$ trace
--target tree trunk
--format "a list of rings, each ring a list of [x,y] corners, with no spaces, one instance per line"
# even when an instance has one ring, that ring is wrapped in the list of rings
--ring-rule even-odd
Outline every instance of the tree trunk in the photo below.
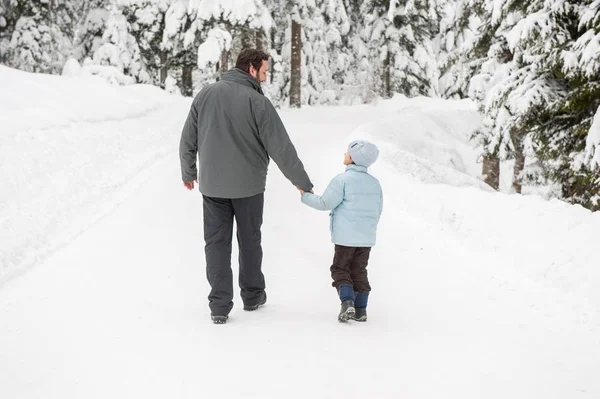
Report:
[[[161,51],[159,52],[160,64],[160,87],[164,89],[167,76],[168,76],[168,65],[167,52],[165,51]]]
[[[277,54],[281,54],[281,48],[277,42],[276,44],[276,31],[273,27],[270,30],[270,39],[271,47],[274,48],[277,53]],[[275,72],[275,68],[272,65],[269,69],[270,75],[269,83],[274,81]],[[272,14],[273,19],[275,19],[274,15],[276,14],[272,13],[271,16]]]
[[[511,135],[515,151],[515,162],[513,171],[513,175],[512,186],[516,193],[521,194],[522,190],[522,173],[524,169],[525,162],[525,158],[523,144],[523,139],[522,135],[517,132],[511,132]]]
[[[230,51],[228,50],[223,50],[221,55],[219,73],[218,80],[219,78],[219,81],[223,74],[229,70],[229,63]]]
[[[496,190],[500,189],[499,188],[500,166],[499,159],[497,155],[490,154],[486,154],[483,159],[482,172],[482,177],[485,183],[489,185]]]
[[[392,96],[391,81],[391,56],[389,52],[388,51],[384,64],[383,76],[384,90],[383,97],[386,98],[391,98]]]
[[[192,74],[193,68],[190,66],[183,66],[182,69],[182,77],[181,90],[183,95],[187,97],[192,97],[193,95],[193,87]]]
[[[291,54],[291,64],[290,87],[290,106],[296,108],[301,108],[301,54],[302,50],[301,33],[301,25],[292,20],[292,31]]]
[[[248,28],[243,30],[241,37],[242,48],[245,49],[250,48],[254,48],[254,47],[256,43],[256,35],[255,30]]]
[[[265,34],[263,30],[261,29],[260,29],[256,31],[256,49],[260,51],[264,51],[264,40]]]

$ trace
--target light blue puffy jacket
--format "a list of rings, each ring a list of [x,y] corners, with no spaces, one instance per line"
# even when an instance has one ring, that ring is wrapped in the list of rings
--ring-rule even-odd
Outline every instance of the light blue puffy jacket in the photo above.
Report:
[[[383,208],[383,198],[382,191],[379,181],[368,173],[366,167],[351,164],[347,167],[345,172],[335,177],[330,183],[321,197],[307,192],[302,195],[302,202],[318,210],[331,210],[330,217],[330,227],[333,244],[351,247],[371,247],[375,245],[377,225]]]

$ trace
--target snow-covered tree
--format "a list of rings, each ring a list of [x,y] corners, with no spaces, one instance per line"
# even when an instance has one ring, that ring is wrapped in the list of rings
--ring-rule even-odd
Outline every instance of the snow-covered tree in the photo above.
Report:
[[[78,11],[79,20],[74,34],[73,45],[74,47],[72,56],[80,62],[82,62],[87,58],[93,56],[94,52],[99,48],[102,43],[102,38],[108,18],[110,14],[107,8],[109,4],[109,0],[81,0],[81,4]]]
[[[512,185],[519,193],[523,173],[531,175],[525,164],[525,154],[530,158],[529,163],[546,184],[557,184],[561,189],[559,195],[568,201],[580,203],[593,208],[598,206],[600,182],[594,171],[595,144],[594,131],[589,131],[593,118],[600,105],[600,91],[596,82],[600,79],[598,56],[598,1],[581,2],[568,0],[500,0],[493,3],[479,2],[486,11],[478,40],[472,54],[478,54],[479,69],[471,81],[470,94],[479,103],[484,122],[476,137],[483,148],[484,166],[484,179],[489,171],[497,172],[497,159],[516,159]],[[491,181],[497,186],[497,177]]]
[[[303,22],[303,44],[302,48],[303,58],[302,66],[304,79],[303,80],[302,91],[305,98],[303,102],[311,105],[328,104],[336,103],[341,94],[339,85],[343,84],[343,79],[340,79],[340,72],[351,73],[348,68],[352,62],[344,48],[342,38],[350,31],[350,25],[343,2],[339,0],[320,0],[315,2],[314,6],[307,9],[307,16]]]
[[[366,41],[369,45],[370,59],[379,84],[379,92],[385,97],[391,97],[393,89],[392,84],[392,78],[393,52],[390,46],[392,40],[394,40],[389,31],[393,30],[392,21],[388,18],[388,14],[390,7],[389,1],[373,0],[368,0],[363,5],[363,9],[365,28]]]
[[[264,4],[269,9],[272,24],[268,32],[270,47],[269,53],[272,59],[269,83],[266,87],[267,94],[277,106],[289,104],[296,106],[310,103],[316,99],[316,92],[310,88],[312,74],[309,69],[322,70],[323,59],[327,58],[327,54],[315,54],[312,48],[323,46],[322,33],[315,32],[324,25],[315,2],[292,0],[265,0]],[[317,56],[316,61],[321,63],[321,66],[312,64],[307,58],[313,59]],[[319,21],[312,21],[315,17]]]
[[[600,106],[595,115],[586,140],[586,149],[583,161],[587,168],[595,172],[598,172],[600,165]]]
[[[548,59],[556,75],[565,83],[567,90],[564,97],[542,113],[535,125],[534,144],[536,148],[536,153],[542,162],[544,174],[548,181],[560,185],[562,197],[568,201],[581,204],[592,209],[600,209],[600,183],[596,154],[598,142],[597,125],[592,127],[595,115],[600,105],[600,64],[598,53],[600,46],[600,1],[596,0],[577,1],[557,0],[546,5],[556,13],[556,17],[568,37],[565,44],[549,53]],[[551,26],[547,28],[554,34],[557,28]]]
[[[393,0],[389,1],[369,0],[364,3],[363,8],[371,52],[371,57],[375,70],[381,74],[382,78],[384,96],[388,97],[395,93],[401,93],[408,96],[425,95],[435,95],[437,87],[437,73],[435,57],[433,53],[432,40],[436,30],[435,22],[437,17],[435,8],[429,0]]]
[[[271,20],[269,12],[260,0],[242,0],[234,2],[223,0],[198,0],[191,2],[187,0],[173,0],[166,11],[166,23],[162,45],[172,56],[172,64],[182,69],[182,90],[184,94],[191,95],[192,70],[198,67],[196,85],[199,89],[204,85],[218,79],[221,73],[234,63],[236,54],[230,53],[236,39],[241,43],[242,37],[249,29],[253,30],[268,31],[271,25]],[[201,49],[201,54],[198,50],[204,41],[209,41]],[[219,46],[220,53],[214,49]],[[242,49],[239,45],[238,51]]]
[[[497,176],[493,176],[497,171],[490,171],[487,161],[493,160],[497,164],[497,156],[501,159],[515,159],[515,169],[513,175],[513,188],[520,193],[522,174],[525,163],[526,142],[530,142],[533,127],[542,112],[564,96],[566,88],[553,72],[552,51],[564,45],[569,37],[566,27],[558,23],[557,8],[547,6],[554,1],[533,0],[527,1],[503,0],[495,3],[488,10],[488,18],[481,27],[489,34],[482,34],[478,45],[480,49],[489,43],[489,48],[482,61],[480,69],[473,78],[469,94],[478,101],[483,118],[483,126],[477,133],[477,138],[483,149],[484,163],[484,179],[497,188]]]
[[[110,76],[114,76],[112,70],[115,74],[133,77],[137,82],[146,83],[151,82],[151,77],[142,58],[140,48],[136,39],[132,34],[134,30],[123,13],[121,0],[115,0],[111,6],[109,18],[108,17],[102,39],[102,43],[96,50],[93,55],[92,63],[100,66],[113,67],[106,70],[100,69],[99,72],[103,74],[109,72]],[[123,81],[120,78],[116,81]]]
[[[0,63],[4,64],[8,64],[8,55],[10,48],[10,44],[12,35],[16,22],[18,19],[16,4],[16,0],[0,0]]]
[[[440,21],[440,31],[434,42],[434,50],[437,55],[438,68],[440,76],[439,83],[439,94],[445,98],[468,98],[468,86],[473,66],[469,55],[473,50],[476,40],[481,19],[471,0],[456,0],[443,3]]]
[[[341,34],[341,45],[335,46],[331,58],[331,69],[339,99],[338,104],[350,104],[369,103],[381,95],[381,84],[382,80],[381,71],[376,69],[377,60],[371,60],[372,50],[369,43],[371,43],[370,28],[367,24],[368,16],[365,11],[370,5],[359,0],[344,1],[346,18],[338,19],[342,22],[335,27]]]
[[[10,28],[10,42],[7,33],[2,32],[0,47],[3,54],[2,58],[7,65],[30,72],[59,73],[68,55],[71,51],[73,34],[75,27],[75,8],[78,3],[66,0],[11,0],[2,2],[2,10],[0,18],[0,27],[4,25],[3,29]]]
[[[291,52],[290,44],[291,36],[288,5],[290,0],[264,0],[264,5],[269,11],[272,23],[270,28],[265,31],[265,37],[264,50],[271,56],[267,84],[263,85],[263,89],[274,105],[281,106],[289,102],[289,91],[290,67],[289,63]]]
[[[321,44],[328,59],[321,57],[322,63],[309,60],[309,64],[321,65],[324,76],[320,81],[313,79],[313,87],[322,93],[316,104],[324,104],[344,102],[355,103],[363,103],[374,97],[373,93],[367,91],[371,88],[366,75],[359,73],[367,69],[363,61],[368,55],[368,50],[360,38],[360,26],[352,26],[352,17],[348,14],[355,12],[355,6],[352,1],[330,0],[332,1],[322,1],[317,10],[323,23]],[[315,76],[320,73],[316,71]],[[358,39],[357,43],[354,39]]]
[[[136,40],[142,60],[150,77],[150,82],[154,84],[164,86],[167,76],[169,56],[162,43],[164,28],[165,30],[165,15],[171,0],[120,0],[120,11],[125,17],[129,25],[129,31]]]

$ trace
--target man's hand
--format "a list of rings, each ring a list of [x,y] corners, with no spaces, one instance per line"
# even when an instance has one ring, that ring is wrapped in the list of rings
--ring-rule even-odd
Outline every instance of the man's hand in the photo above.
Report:
[[[305,193],[305,191],[298,187],[296,187],[298,191],[299,191],[301,195]],[[314,194],[314,191],[311,189],[309,192],[312,194]]]
[[[185,188],[187,188],[189,190],[193,190],[194,188],[194,182],[197,183],[199,182],[196,179],[195,181],[183,182]]]

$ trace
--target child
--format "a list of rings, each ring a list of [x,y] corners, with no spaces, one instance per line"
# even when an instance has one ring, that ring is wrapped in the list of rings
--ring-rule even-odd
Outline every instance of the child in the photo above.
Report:
[[[367,172],[368,167],[375,162],[380,152],[374,144],[364,141],[353,141],[345,154],[344,163],[347,167],[345,172],[335,177],[330,183],[321,197],[308,192],[302,192],[302,202],[318,210],[330,210],[330,228],[335,251],[331,272],[333,280],[333,286],[337,288],[341,302],[341,310],[337,319],[342,322],[352,319],[363,322],[367,321],[366,310],[370,288],[366,269],[371,248],[375,245],[377,225],[382,211],[383,200],[381,187],[378,180]]]

